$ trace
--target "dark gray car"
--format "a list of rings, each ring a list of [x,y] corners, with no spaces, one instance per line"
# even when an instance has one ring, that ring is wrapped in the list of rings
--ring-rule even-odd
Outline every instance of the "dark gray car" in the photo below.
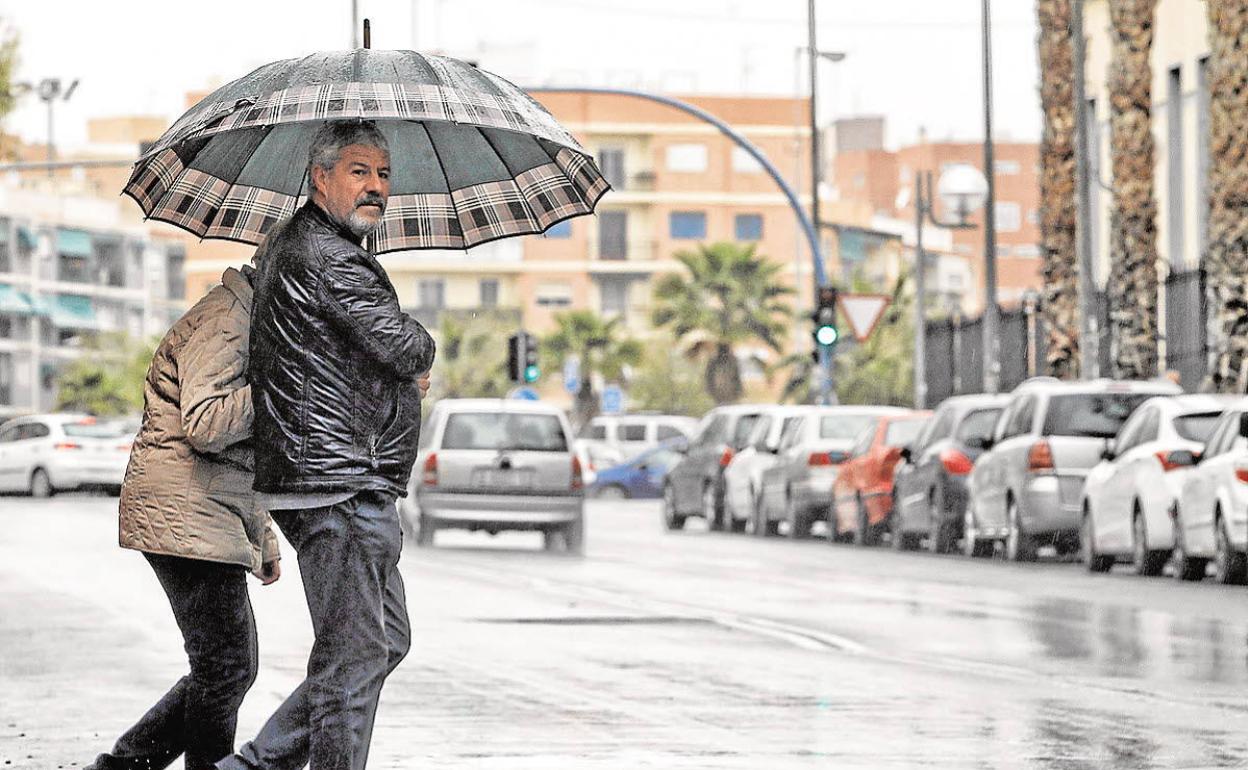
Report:
[[[890,528],[896,544],[903,549],[911,548],[927,536],[929,550],[939,553],[948,552],[961,537],[968,496],[966,480],[974,464],[991,440],[995,423],[1010,397],[1003,395],[978,394],[952,397],[941,404],[923,432],[912,445],[903,449],[903,462],[896,471],[894,483],[894,513]],[[981,541],[981,550],[994,545],[989,541]]]
[[[667,475],[664,485],[663,500],[663,514],[665,526],[670,530],[681,530],[688,517],[703,516],[712,530],[721,530],[724,526],[724,495],[723,472],[737,451],[744,447],[757,419],[766,407],[759,405],[734,405],[715,408],[705,416],[689,445],[685,457]]]

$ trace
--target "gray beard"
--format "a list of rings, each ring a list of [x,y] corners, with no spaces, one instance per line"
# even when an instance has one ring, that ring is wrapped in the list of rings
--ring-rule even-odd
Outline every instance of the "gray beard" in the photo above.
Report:
[[[346,223],[346,228],[350,231],[358,238],[362,240],[370,233],[374,231],[380,223],[380,219],[373,221],[369,221],[362,216],[357,208],[353,210]]]

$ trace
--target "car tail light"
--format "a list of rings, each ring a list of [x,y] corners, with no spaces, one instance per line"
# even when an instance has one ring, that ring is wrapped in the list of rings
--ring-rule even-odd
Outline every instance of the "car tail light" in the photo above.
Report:
[[[74,442],[58,442],[53,445],[54,450],[78,450],[82,449],[82,445]]]
[[[1055,467],[1050,444],[1046,441],[1041,440],[1032,445],[1028,454],[1028,472],[1037,474],[1054,473]]]
[[[842,452],[830,451],[832,452],[815,452],[810,454],[808,458],[808,467],[824,467],[838,465],[846,460],[848,455]]]
[[[973,462],[967,455],[960,451],[952,448],[948,448],[939,453],[939,458],[947,473],[956,476],[961,476],[969,474],[973,467]]]
[[[1180,468],[1189,467],[1186,463],[1176,463],[1171,461],[1171,452],[1165,451],[1156,451],[1156,456],[1159,461],[1164,472],[1169,472]],[[1193,452],[1193,457],[1199,457],[1199,453]]]
[[[728,467],[734,456],[734,450],[731,448],[726,448],[723,452],[719,460],[719,466],[722,468]]]
[[[1235,477],[1239,482],[1248,484],[1248,465],[1237,465],[1235,468]]]
[[[571,461],[571,490],[578,491],[583,489],[584,485],[582,467],[579,458],[573,455]]]
[[[423,467],[422,484],[427,487],[437,486],[439,480],[438,475],[437,453],[429,455],[426,459]]]

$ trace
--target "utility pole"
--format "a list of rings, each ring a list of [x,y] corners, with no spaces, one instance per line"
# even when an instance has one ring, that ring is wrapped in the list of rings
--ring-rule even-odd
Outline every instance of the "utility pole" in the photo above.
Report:
[[[983,359],[985,392],[995,394],[999,389],[999,311],[997,297],[996,237],[995,222],[995,163],[993,137],[993,113],[990,0],[982,0],[983,73],[984,113],[985,130],[983,151],[984,163],[984,173],[987,183],[987,193],[984,216],[985,248],[985,301],[983,331]]]
[[[1073,0],[1071,28],[1073,48],[1074,97],[1075,106],[1076,212],[1076,245],[1078,268],[1080,331],[1080,374],[1083,379],[1099,378],[1098,320],[1094,309],[1095,288],[1091,230],[1091,167],[1088,142],[1088,121],[1085,88],[1086,43],[1083,30],[1084,0]]]
[[[815,236],[820,245],[819,254],[822,252],[822,232],[819,199],[819,187],[821,178],[820,159],[820,138],[818,124],[817,97],[817,74],[818,52],[816,32],[815,0],[808,0],[808,56],[810,93],[809,104],[811,178],[811,217],[815,231]],[[820,403],[824,405],[831,404],[833,391],[832,356],[831,350],[822,346],[819,351],[819,382]]]
[[[360,49],[359,29],[360,31],[358,0],[351,0],[351,10],[352,18],[351,22],[352,36],[352,50]]]
[[[915,171],[915,197],[914,201],[916,242],[915,249],[915,314],[913,371],[914,387],[914,409],[925,409],[927,392],[926,369],[926,340],[925,307],[926,298],[925,275],[925,255],[923,243],[923,232],[924,218],[927,214],[927,197],[931,196],[931,191],[924,192],[924,171]]]

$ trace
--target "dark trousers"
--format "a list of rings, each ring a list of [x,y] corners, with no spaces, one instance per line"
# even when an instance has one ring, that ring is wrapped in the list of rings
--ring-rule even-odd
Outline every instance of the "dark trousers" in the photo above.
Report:
[[[182,633],[191,672],[178,681],[140,720],[117,741],[111,753],[101,754],[92,766],[100,770],[144,770],[164,768],[184,753],[186,770],[205,770],[233,751],[238,709],[257,672],[257,638],[244,567],[179,557],[145,554],[169,599],[177,623]]]
[[[410,631],[403,583],[397,568],[402,542],[398,514],[392,501],[363,492],[344,502],[328,507],[298,511],[276,511],[271,514],[296,551],[315,636],[305,681],[286,699],[253,740],[217,766],[223,770],[296,770],[309,763],[310,770],[360,770],[365,767],[379,695],[386,677],[406,655],[410,646]]]

